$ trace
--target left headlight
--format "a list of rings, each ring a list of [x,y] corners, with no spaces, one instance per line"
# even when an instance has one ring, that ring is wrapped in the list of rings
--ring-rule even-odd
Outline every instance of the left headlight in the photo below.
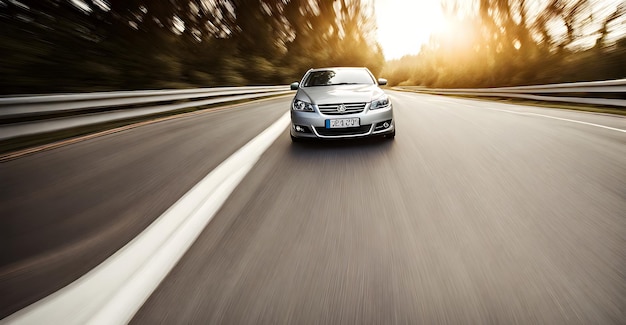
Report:
[[[295,99],[292,104],[292,109],[296,111],[310,111],[310,112],[314,111],[313,106],[311,103],[305,102],[301,100]]]
[[[384,95],[379,98],[371,102],[370,110],[380,109],[382,108],[386,108],[390,106],[390,100],[388,96],[386,95]]]

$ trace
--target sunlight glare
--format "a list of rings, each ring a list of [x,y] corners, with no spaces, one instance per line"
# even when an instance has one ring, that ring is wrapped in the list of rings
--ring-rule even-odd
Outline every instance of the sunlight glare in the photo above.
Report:
[[[445,28],[445,19],[442,12],[440,2],[435,0],[376,0],[375,5],[378,28],[378,40],[381,45],[386,59],[397,59],[405,55],[416,54],[420,51],[421,46],[429,41],[430,35]]]

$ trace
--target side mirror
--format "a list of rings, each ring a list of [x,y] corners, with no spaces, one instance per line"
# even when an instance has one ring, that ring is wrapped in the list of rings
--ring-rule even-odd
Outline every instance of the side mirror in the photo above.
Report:
[[[297,90],[299,86],[299,82],[295,82],[290,84],[290,89],[293,90]]]
[[[387,80],[382,78],[379,78],[378,81],[378,85],[387,85]]]

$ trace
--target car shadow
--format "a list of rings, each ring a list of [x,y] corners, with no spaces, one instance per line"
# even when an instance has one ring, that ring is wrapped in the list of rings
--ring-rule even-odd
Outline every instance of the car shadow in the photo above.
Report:
[[[370,137],[366,138],[344,139],[327,139],[321,140],[315,139],[311,140],[307,139],[301,142],[291,142],[290,153],[294,156],[302,157],[311,156],[318,156],[328,154],[339,156],[349,156],[355,154],[372,154],[377,155],[391,150],[395,144],[395,140],[379,137]]]

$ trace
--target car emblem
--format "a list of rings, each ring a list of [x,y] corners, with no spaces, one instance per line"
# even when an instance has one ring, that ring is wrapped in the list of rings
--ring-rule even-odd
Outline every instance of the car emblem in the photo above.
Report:
[[[341,113],[345,112],[346,110],[346,109],[345,105],[341,104],[337,107],[337,111]]]

